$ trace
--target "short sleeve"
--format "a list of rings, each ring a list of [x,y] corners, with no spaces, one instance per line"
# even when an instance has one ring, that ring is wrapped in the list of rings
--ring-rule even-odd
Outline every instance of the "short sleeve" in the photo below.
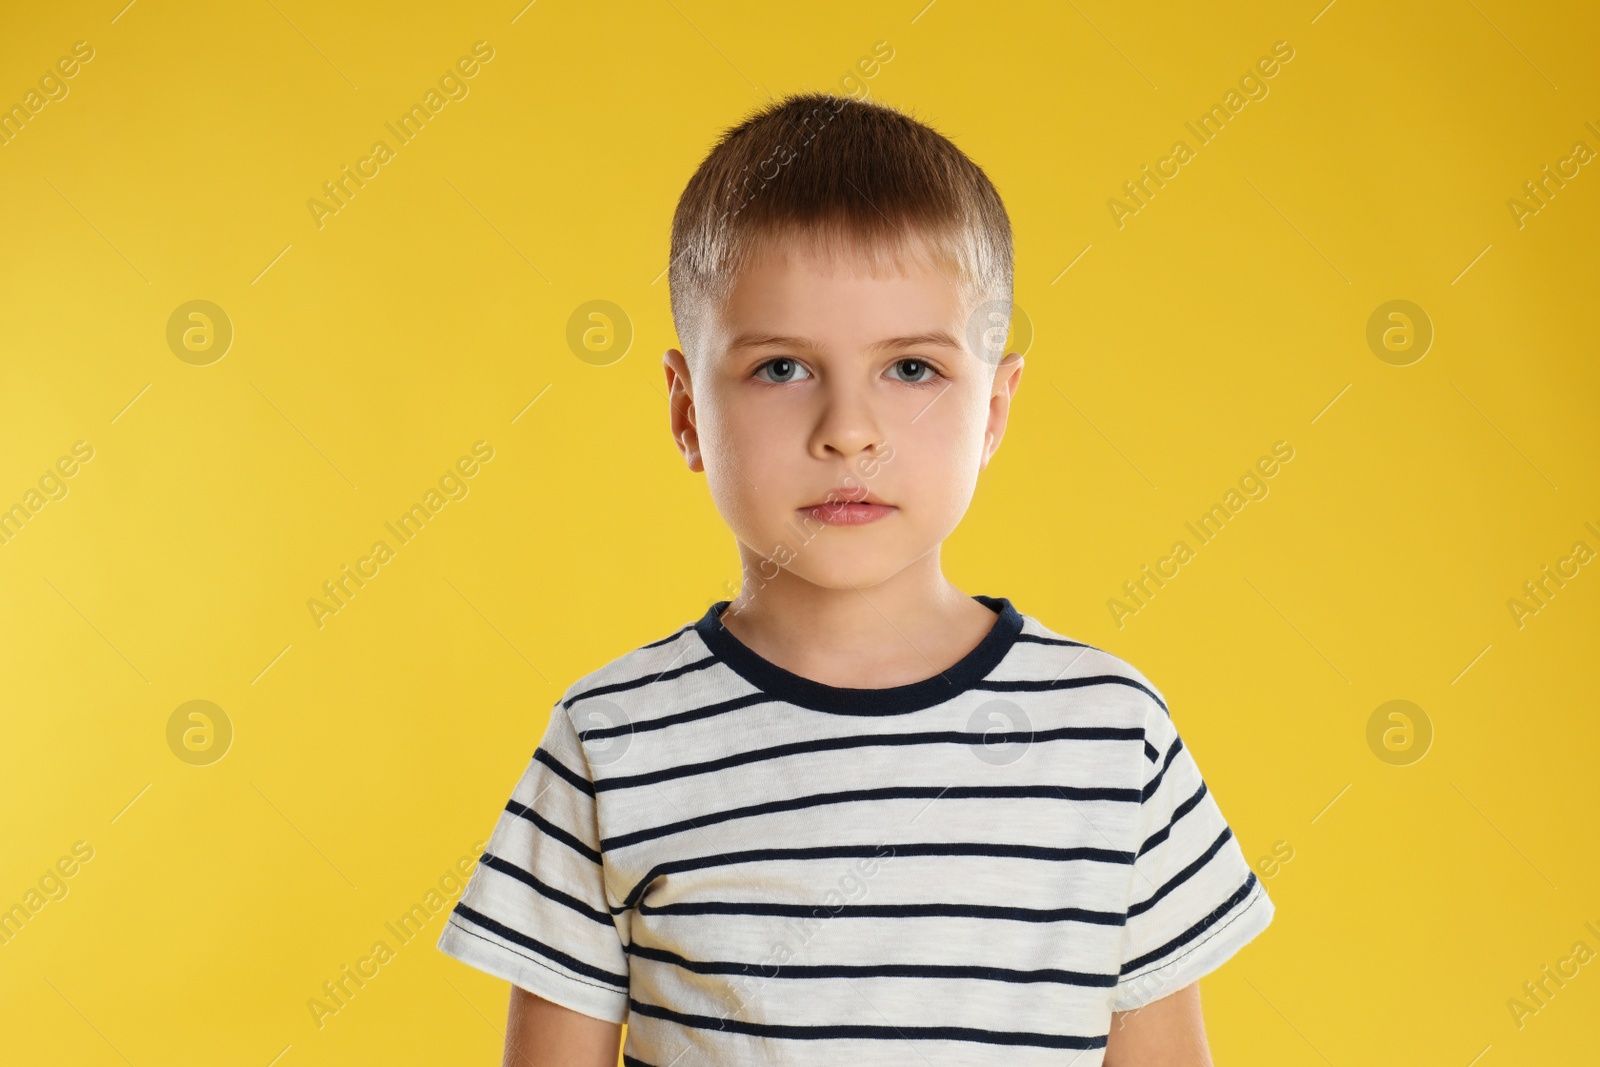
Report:
[[[1165,708],[1153,701],[1146,717],[1144,772],[1136,850],[1118,980],[1112,992],[1112,1011],[1127,1011],[1164,997],[1218,968],[1271,923],[1275,910]]]
[[[441,933],[437,948],[459,960],[572,1010],[613,1023],[627,1020],[629,979],[623,927],[611,912],[605,888],[595,789],[577,730],[565,708],[557,704],[541,742],[500,815],[487,848]]]

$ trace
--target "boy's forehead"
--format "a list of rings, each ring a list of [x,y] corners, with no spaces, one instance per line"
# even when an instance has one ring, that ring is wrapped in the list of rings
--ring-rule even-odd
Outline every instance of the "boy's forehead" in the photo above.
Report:
[[[822,347],[872,345],[894,339],[912,339],[915,344],[961,347],[960,326],[966,305],[965,292],[951,269],[914,256],[883,257],[874,262],[865,255],[829,254],[805,242],[763,249],[735,278],[728,298],[717,314],[721,348],[728,350],[807,339]]]

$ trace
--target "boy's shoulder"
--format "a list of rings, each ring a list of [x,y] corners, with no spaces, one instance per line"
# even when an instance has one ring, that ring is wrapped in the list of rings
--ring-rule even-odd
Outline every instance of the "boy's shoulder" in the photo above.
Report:
[[[696,632],[697,620],[684,623],[668,633],[622,654],[574,680],[562,694],[559,704],[570,712],[575,704],[623,694],[653,683],[670,681],[708,667],[715,661]]]
[[[1169,715],[1165,697],[1143,672],[1122,656],[1049,627],[1038,618],[1019,610],[1020,625],[1008,651],[977,688],[1021,693],[1051,691],[1073,695],[1102,704],[1109,702],[1157,708],[1163,716]],[[570,715],[576,707],[605,710],[605,700],[624,709],[632,702],[629,694],[648,687],[653,698],[661,696],[660,685],[678,681],[697,690],[717,658],[697,632],[706,616],[702,615],[659,637],[618,656],[571,682],[558,702]]]
[[[1078,691],[1103,697],[1109,692],[1125,691],[1132,702],[1152,704],[1164,714],[1169,713],[1165,696],[1146,675],[1125,658],[1089,642],[1052,629],[1034,616],[1022,612],[1022,626],[1011,653],[993,676],[1000,680],[1046,678],[1053,688]]]

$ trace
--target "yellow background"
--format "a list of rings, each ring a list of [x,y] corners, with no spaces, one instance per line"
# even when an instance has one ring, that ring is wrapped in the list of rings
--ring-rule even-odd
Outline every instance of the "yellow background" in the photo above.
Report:
[[[1130,660],[1158,684],[1251,859],[1293,849],[1267,880],[1276,923],[1202,986],[1214,1054],[1226,1064],[1578,1064],[1600,1044],[1600,962],[1590,962],[1519,1028],[1506,1003],[1583,941],[1600,952],[1595,703],[1600,566],[1592,562],[1519,628],[1506,603],[1581,540],[1600,551],[1595,310],[1600,164],[1591,162],[1520,229],[1506,203],[1579,140],[1600,151],[1600,17],[1592,5],[1469,0],[1204,5],[831,3],[758,8],[732,3],[331,5],[278,0],[219,5],[114,0],[13,10],[0,37],[0,104],[19,100],[79,39],[95,55],[0,153],[0,507],[18,503],[79,439],[95,454],[0,552],[1,908],[20,900],[77,840],[95,854],[0,952],[0,1059],[34,1064],[498,1063],[507,987],[435,951],[440,915],[319,1029],[306,1005],[487,834],[562,690],[585,672],[696,617],[738,578],[733,541],[669,440],[660,357],[674,341],[663,274],[675,198],[715,136],[773,93],[854,84],[937,125],[989,172],[1017,232],[1017,300],[1035,329],[1009,435],[946,555],[950,578]],[[495,458],[321,629],[306,604],[481,439]],[[1281,439],[1295,458],[1137,614],[1118,627],[1106,605]],[[480,39],[495,57],[320,230],[306,205]],[[1106,205],[1282,39],[1295,58],[1122,229]],[[568,315],[593,298],[624,307],[636,334],[623,359],[596,367],[567,348]],[[193,367],[167,347],[168,316],[194,298],[223,307],[236,333],[224,359]],[[1424,359],[1393,367],[1367,347],[1367,318],[1394,298],[1420,305],[1436,332]],[[235,734],[219,763],[188,766],[166,744],[168,717],[195,698],[221,706]],[[1435,734],[1423,760],[1390,766],[1367,743],[1369,717],[1394,698],[1418,704]],[[894,56],[866,77],[854,66],[883,40]]]

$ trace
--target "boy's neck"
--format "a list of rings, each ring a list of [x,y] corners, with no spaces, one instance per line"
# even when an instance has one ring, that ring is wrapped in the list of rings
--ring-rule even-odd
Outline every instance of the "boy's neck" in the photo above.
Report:
[[[994,626],[996,614],[948,581],[941,572],[938,547],[885,581],[869,586],[831,588],[818,585],[780,568],[776,576],[768,579],[772,564],[740,545],[745,584],[722,615],[722,624],[734,637],[764,659],[795,674],[835,687],[874,689],[910,684],[940,674],[974,649]]]

